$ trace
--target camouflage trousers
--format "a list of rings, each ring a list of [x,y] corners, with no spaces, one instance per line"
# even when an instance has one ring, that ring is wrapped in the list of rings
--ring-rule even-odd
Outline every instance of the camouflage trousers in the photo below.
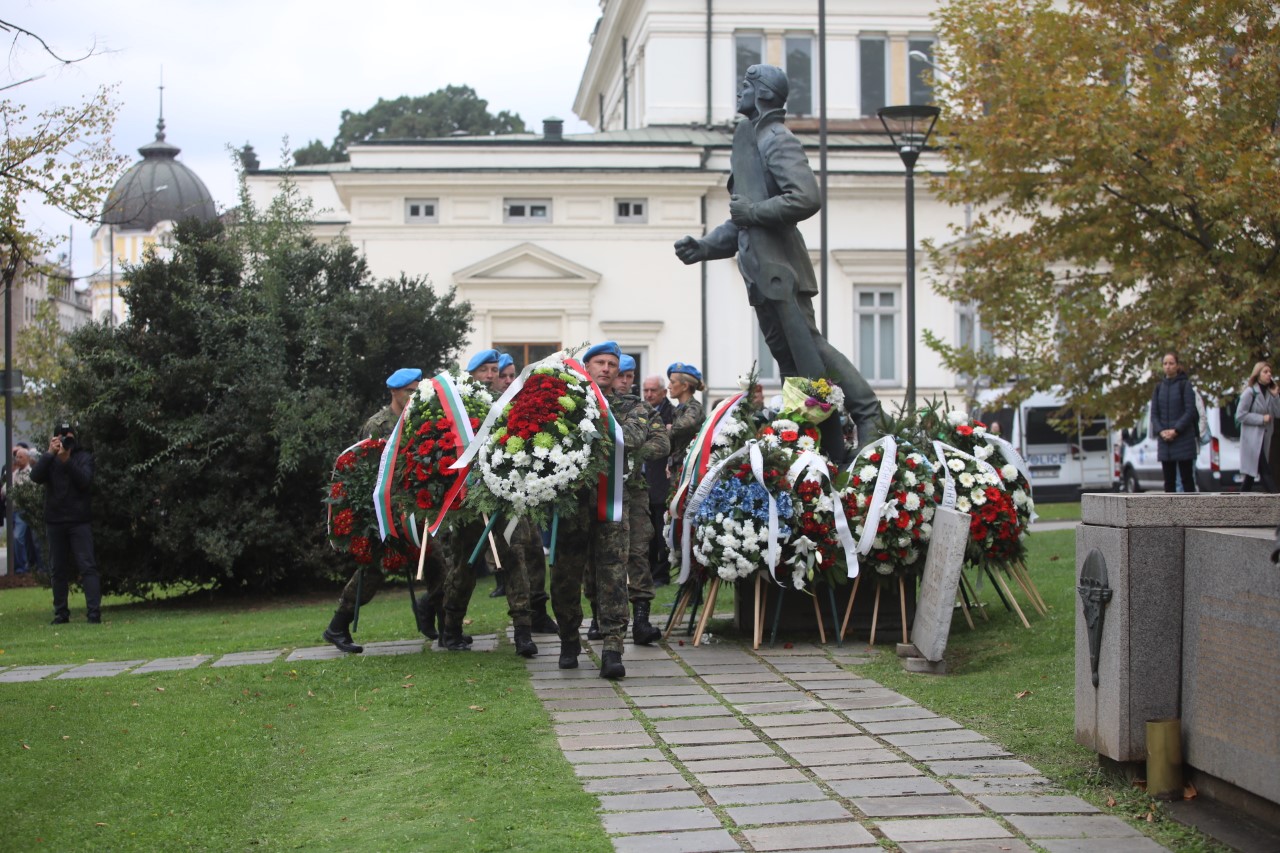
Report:
[[[628,602],[651,601],[654,597],[654,586],[649,561],[649,542],[652,536],[652,522],[649,517],[647,491],[633,491],[629,489],[624,492],[624,511],[627,526],[626,577]],[[585,595],[595,611],[594,589],[594,566],[588,564],[584,578]]]
[[[526,519],[522,518],[512,536],[510,547],[523,557],[528,581],[530,610],[544,612],[549,596],[546,589],[546,556],[543,545],[541,531]],[[502,567],[497,566],[492,549],[485,548],[484,557],[491,572],[496,574],[505,572],[507,563],[504,558]],[[501,521],[495,527],[506,529]]]
[[[338,600],[337,613],[354,618],[358,591],[359,603],[362,608],[380,591],[386,579],[382,567],[372,562],[359,571],[353,574],[343,589]],[[432,602],[432,611],[438,606],[445,570],[444,555],[437,542],[433,542],[424,561],[424,579],[427,592],[418,600]],[[406,568],[416,576],[416,550],[411,549],[410,562]]]
[[[594,500],[584,500],[581,511],[591,519],[561,528],[556,546],[556,562],[551,568],[551,601],[562,641],[578,640],[583,617],[581,602],[584,588],[584,581],[588,581],[587,597],[592,603],[598,629],[604,637],[604,650],[622,652],[628,620],[626,561],[628,550],[628,528],[625,514],[621,523],[595,521]]]
[[[478,520],[454,528],[447,533],[449,557],[443,583],[443,605],[447,623],[453,628],[460,628],[476,584],[476,575],[469,559],[484,532],[484,523]],[[530,627],[530,608],[529,577],[525,559],[526,546],[516,541],[521,526],[531,528],[526,522],[516,527],[510,544],[504,538],[505,527],[500,520],[491,533],[505,577],[504,582],[509,614],[515,627]],[[538,556],[541,561],[542,553],[539,543]],[[487,541],[483,548],[494,547]]]

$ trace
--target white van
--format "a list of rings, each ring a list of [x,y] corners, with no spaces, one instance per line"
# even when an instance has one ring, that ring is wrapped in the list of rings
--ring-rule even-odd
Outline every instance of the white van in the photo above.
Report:
[[[1036,392],[1016,408],[990,408],[1003,392],[1000,388],[980,392],[975,416],[1015,446],[1028,463],[1035,500],[1077,500],[1083,491],[1113,491],[1116,483],[1112,433],[1109,420],[1103,416],[1086,421],[1076,415],[1074,426],[1065,428],[1050,422],[1061,417],[1068,401],[1058,392]]]
[[[1225,491],[1238,490],[1242,481],[1242,476],[1239,471],[1240,453],[1240,432],[1234,418],[1237,398],[1233,396],[1221,401],[1206,401],[1206,413],[1210,431],[1210,442],[1200,445],[1196,466],[1196,478],[1199,491]],[[1149,404],[1133,430],[1126,430],[1121,433],[1121,460],[1123,489],[1131,493],[1147,490],[1162,491],[1164,487],[1163,470],[1158,458],[1158,439],[1150,437]]]

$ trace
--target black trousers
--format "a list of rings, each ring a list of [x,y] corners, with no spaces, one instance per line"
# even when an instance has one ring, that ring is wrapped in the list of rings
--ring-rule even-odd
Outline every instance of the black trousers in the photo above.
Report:
[[[1256,480],[1261,490],[1266,493],[1274,493],[1278,490],[1272,477],[1270,464],[1266,457],[1265,446],[1259,452],[1257,463],[1258,476]],[[1246,474],[1243,479],[1242,492],[1252,491],[1255,483],[1255,478]]]
[[[94,555],[93,542],[90,523],[66,524],[49,523],[47,527],[49,547],[49,558],[55,616],[69,617],[68,596],[72,571],[78,572],[85,595],[87,614],[90,618],[100,618],[101,594],[100,578]]]
[[[1164,478],[1164,492],[1171,493],[1176,491],[1178,475],[1180,474],[1184,492],[1197,492],[1194,459],[1187,460],[1167,461],[1161,461]]]
[[[664,518],[667,507],[664,502],[650,502],[649,506],[650,516],[653,527],[653,535],[650,540],[649,549],[650,571],[655,583],[665,584],[670,583],[670,564],[666,542],[663,533]]]

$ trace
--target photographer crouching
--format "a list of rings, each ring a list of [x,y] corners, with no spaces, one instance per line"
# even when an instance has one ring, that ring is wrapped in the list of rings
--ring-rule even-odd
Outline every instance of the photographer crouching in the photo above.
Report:
[[[88,623],[100,624],[101,586],[94,554],[91,526],[91,490],[94,468],[92,455],[80,446],[71,423],[62,421],[56,427],[46,453],[42,454],[32,470],[31,480],[46,487],[45,514],[49,547],[49,562],[53,591],[54,617],[52,624],[69,623],[68,593],[73,561],[85,593]]]

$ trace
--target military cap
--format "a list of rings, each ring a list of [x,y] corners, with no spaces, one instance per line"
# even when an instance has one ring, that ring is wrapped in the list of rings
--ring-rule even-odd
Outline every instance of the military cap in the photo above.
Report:
[[[669,377],[674,373],[682,373],[694,377],[699,383],[703,382],[701,373],[695,365],[679,362],[675,362],[670,365],[667,370],[667,376]]]
[[[592,346],[584,353],[583,358],[584,363],[597,356],[605,354],[612,355],[620,361],[622,356],[620,348],[616,342],[612,341],[606,341]]]
[[[634,372],[636,369],[636,362],[633,356],[623,354],[619,359],[619,372],[626,372],[630,371]]]
[[[507,367],[514,365],[514,361],[511,355],[505,353],[501,353],[498,360],[498,367],[500,371],[505,369]]]
[[[466,368],[468,372],[472,372],[478,369],[483,365],[490,363],[500,363],[500,355],[496,349],[486,349],[475,354],[468,363]]]
[[[420,381],[423,375],[421,369],[411,368],[400,368],[393,373],[386,379],[386,384],[389,389],[400,389],[405,387],[414,382]]]

